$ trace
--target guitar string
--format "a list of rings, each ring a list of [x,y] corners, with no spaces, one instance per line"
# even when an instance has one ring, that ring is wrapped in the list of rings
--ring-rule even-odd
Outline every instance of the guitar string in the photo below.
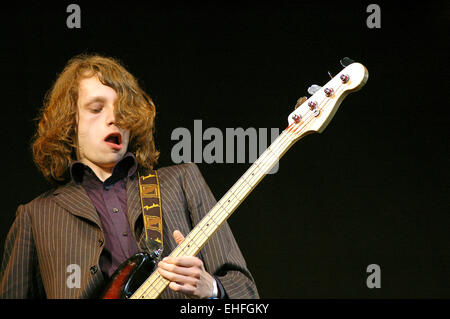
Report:
[[[287,134],[288,133],[298,135],[315,117],[311,110],[309,112],[309,116],[299,123],[292,122],[280,135],[280,136],[286,133],[286,136],[283,136],[280,140],[280,145],[276,144],[277,138],[261,155],[254,163],[243,175],[231,188],[230,191],[236,186],[238,182],[242,180],[248,184],[249,182],[244,176],[248,173],[252,172],[250,179],[257,181],[265,176],[267,171],[270,169],[269,167],[263,170],[259,166],[256,162],[261,160],[264,167],[268,162],[269,164],[268,166],[276,164],[276,161],[272,162],[266,160],[272,156],[279,160],[281,155],[275,154],[275,150],[278,154],[278,151],[283,150],[287,151],[289,144],[295,140],[294,136]],[[208,225],[212,222],[217,225],[221,225],[229,216],[229,210],[219,203],[221,202],[229,192],[227,192],[222,199],[217,202],[220,207],[217,208],[218,214],[209,214],[204,217],[209,220],[204,222]],[[323,105],[323,108],[318,108],[321,112],[327,107],[331,99],[325,96],[322,100],[319,105]],[[162,280],[168,281],[159,274],[159,278],[156,278],[155,281],[160,281],[156,284],[156,288],[161,287],[168,286]],[[194,246],[198,247],[192,252],[187,255],[193,255],[195,251],[199,251],[199,245],[196,244],[196,238],[199,233],[200,232],[196,232],[189,241],[191,242],[195,242]],[[190,243],[181,248],[177,250],[181,253],[192,246]],[[239,206],[242,201],[243,200],[238,198],[234,192],[230,192],[238,201],[236,208]],[[158,293],[155,289],[151,287],[153,285],[151,284],[144,290],[143,294],[147,293],[148,289],[151,289]],[[340,81],[339,84],[334,95],[337,95],[339,90],[343,85]],[[224,221],[217,223],[213,218],[218,216]],[[197,229],[202,231],[202,233],[206,235],[206,238],[210,237],[212,235],[207,235],[201,227]],[[261,176],[255,176],[255,170],[259,173],[263,172]],[[233,207],[236,206],[228,200],[226,202]],[[242,184],[242,183],[236,187],[238,192]],[[170,254],[176,253],[176,249]],[[251,184],[255,183],[254,181],[250,181]],[[220,215],[225,212],[224,216]],[[270,149],[272,148],[277,148],[274,150]],[[331,81],[327,83],[328,85]],[[216,232],[218,229],[216,227]],[[271,156],[269,152],[272,154]],[[250,190],[252,187],[250,186]]]

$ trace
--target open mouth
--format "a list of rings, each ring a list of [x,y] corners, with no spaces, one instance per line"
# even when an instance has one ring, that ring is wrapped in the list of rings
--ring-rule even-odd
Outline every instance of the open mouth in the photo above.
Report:
[[[112,133],[107,136],[104,140],[104,141],[108,143],[112,146],[116,148],[120,148],[122,144],[122,139],[121,134],[117,132],[118,133]]]

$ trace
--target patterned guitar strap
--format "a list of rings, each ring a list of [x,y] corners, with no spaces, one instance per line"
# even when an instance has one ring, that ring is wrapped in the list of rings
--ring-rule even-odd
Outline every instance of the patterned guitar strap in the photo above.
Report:
[[[156,170],[151,170],[147,176],[141,176],[138,172],[139,180],[139,188],[141,200],[141,205],[143,216],[145,236],[143,243],[144,248],[154,259],[159,259],[163,250],[163,228],[160,190],[158,176]]]

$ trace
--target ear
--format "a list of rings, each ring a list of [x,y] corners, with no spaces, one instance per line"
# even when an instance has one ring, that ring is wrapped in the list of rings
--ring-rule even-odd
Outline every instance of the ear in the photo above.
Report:
[[[79,110],[78,101],[75,101],[74,110],[75,108],[75,129],[76,133],[78,131],[79,115]]]

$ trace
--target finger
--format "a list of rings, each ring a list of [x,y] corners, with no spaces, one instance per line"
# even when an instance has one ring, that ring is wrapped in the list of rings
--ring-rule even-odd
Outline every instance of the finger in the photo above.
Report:
[[[184,239],[184,236],[183,235],[179,230],[175,230],[173,233],[173,236],[178,246]]]
[[[196,287],[198,283],[198,279],[193,277],[187,276],[182,275],[168,271],[160,267],[159,266],[158,271],[165,279],[166,279],[172,282],[175,282],[182,285],[190,285],[194,287]]]
[[[166,257],[161,261],[168,263],[173,264],[177,266],[184,267],[196,267],[201,268],[203,267],[203,263],[198,257],[192,256],[183,256],[181,257]]]
[[[191,296],[196,297],[195,292],[196,292],[196,288],[190,285],[183,285],[175,282],[171,282],[168,287],[174,291],[186,294]]]
[[[197,267],[188,267],[178,266],[172,263],[169,263],[162,261],[158,263],[158,266],[162,268],[167,271],[175,273],[181,275],[186,276],[190,276],[196,278],[200,278],[201,274],[201,270]]]

